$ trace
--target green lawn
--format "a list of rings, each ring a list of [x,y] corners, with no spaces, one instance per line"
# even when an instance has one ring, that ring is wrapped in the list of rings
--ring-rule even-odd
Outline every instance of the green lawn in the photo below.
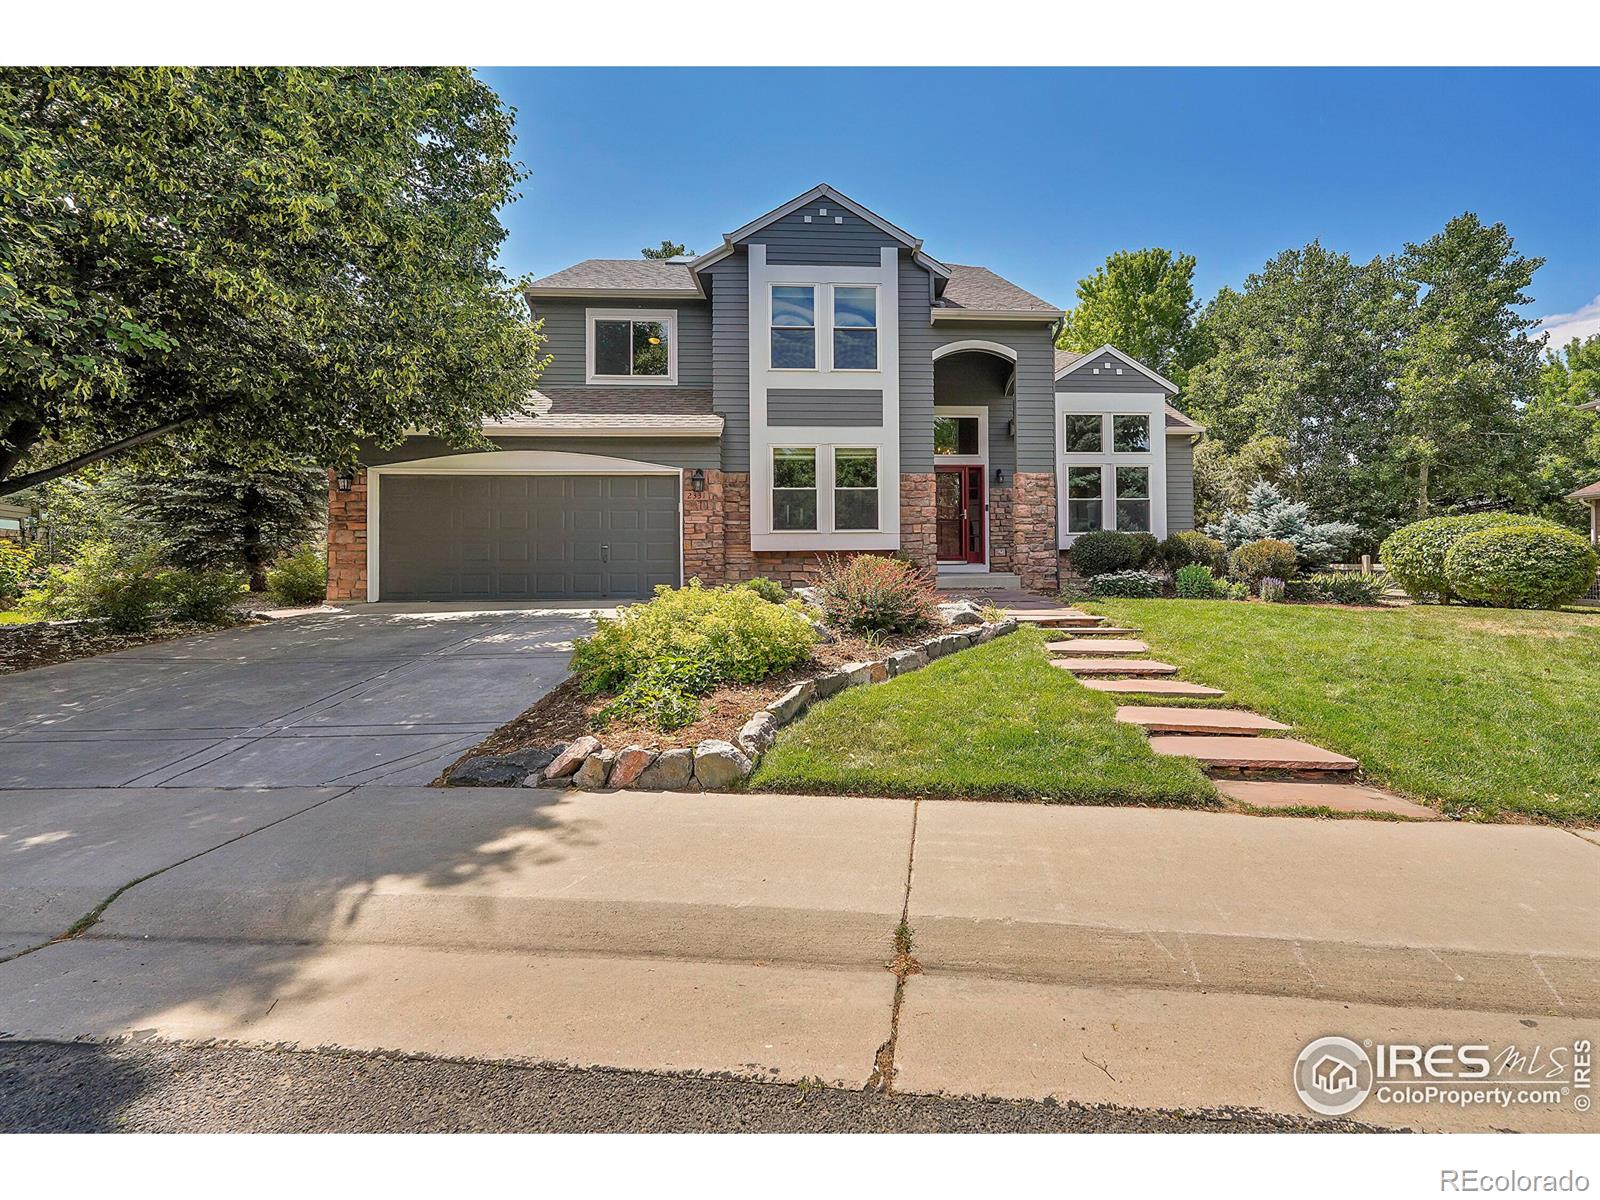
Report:
[[[1084,605],[1120,623],[1141,628],[1154,656],[1178,665],[1184,678],[1226,689],[1225,703],[1247,706],[1293,726],[1296,735],[1359,759],[1366,777],[1467,816],[1525,815],[1560,821],[1600,820],[1600,613],[1515,611],[1431,606],[1362,610],[1314,606],[1163,600],[1104,600]]]
[[[1025,628],[990,643],[938,660],[923,670],[875,686],[855,688],[818,706],[782,732],[750,781],[751,790],[1026,799],[1062,802],[1202,805],[1217,802],[1212,785],[1190,760],[1154,757],[1139,730],[1114,722],[1115,700],[1082,687],[1070,675],[1049,666],[1039,632]]]

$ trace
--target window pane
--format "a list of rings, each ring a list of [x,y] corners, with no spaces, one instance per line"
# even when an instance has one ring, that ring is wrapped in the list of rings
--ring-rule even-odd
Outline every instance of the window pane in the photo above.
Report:
[[[876,327],[876,289],[869,287],[836,287],[834,289],[834,327],[839,328],[851,328]]]
[[[774,448],[774,486],[782,488],[814,488],[816,484],[816,451],[812,448]]]
[[[980,453],[978,445],[979,417],[936,417],[934,425],[934,454],[948,454],[976,455]]]
[[[775,489],[773,507],[773,528],[780,531],[810,531],[817,529],[817,494],[815,490],[793,490]]]
[[[1099,498],[1102,492],[1102,468],[1074,466],[1068,468],[1068,484],[1069,496],[1074,499]]]
[[[1100,529],[1102,524],[1102,505],[1100,500],[1068,500],[1068,532],[1073,533],[1091,532]]]
[[[835,528],[839,530],[876,530],[878,526],[878,489],[874,488],[835,491]]]
[[[771,360],[774,369],[812,369],[815,365],[815,331],[811,329],[797,329],[775,328],[771,331],[772,340]]]
[[[1102,528],[1102,494],[1103,472],[1102,467],[1068,467],[1068,532],[1075,533],[1094,531]]]
[[[1149,469],[1145,467],[1117,467],[1116,472],[1116,481],[1117,495],[1119,499],[1149,499]]]
[[[876,370],[878,365],[877,344],[877,331],[873,329],[835,330],[833,337],[834,368],[845,370]]]
[[[873,449],[837,449],[835,453],[835,486],[839,488],[869,488],[877,486],[877,451]]]
[[[1149,418],[1143,415],[1115,415],[1113,419],[1113,448],[1115,452],[1148,452],[1150,448]]]
[[[1119,498],[1116,505],[1116,528],[1121,531],[1150,531],[1150,501],[1146,499],[1131,500]]]
[[[596,320],[595,325],[595,353],[594,374],[599,375],[628,376],[631,358],[630,345],[630,321]]]
[[[814,289],[810,287],[788,286],[774,286],[772,290],[772,325],[787,327],[811,327],[815,325]]]
[[[655,321],[638,321],[632,323],[632,352],[633,374],[644,376],[667,376],[669,361],[668,331],[666,323]]]
[[[1067,414],[1065,418],[1065,430],[1064,445],[1067,453],[1097,453],[1103,451],[1102,441],[1101,418],[1099,414]]]

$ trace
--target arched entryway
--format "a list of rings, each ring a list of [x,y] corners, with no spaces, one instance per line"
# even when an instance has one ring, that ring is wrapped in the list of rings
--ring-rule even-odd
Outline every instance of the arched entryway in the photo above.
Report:
[[[1011,482],[1016,462],[1014,408],[1016,353],[1001,343],[975,340],[950,343],[934,353],[934,432],[936,555],[941,573],[1009,571],[1011,515]]]

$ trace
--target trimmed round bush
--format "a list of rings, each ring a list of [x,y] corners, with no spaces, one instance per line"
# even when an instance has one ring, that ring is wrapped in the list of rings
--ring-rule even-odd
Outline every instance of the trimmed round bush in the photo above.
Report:
[[[1595,579],[1597,558],[1593,548],[1578,534],[1552,525],[1502,525],[1467,534],[1457,540],[1444,559],[1444,575],[1450,591],[1469,602],[1504,608],[1553,608],[1582,596]]]
[[[1127,598],[1158,598],[1162,595],[1164,581],[1162,576],[1138,569],[1100,574],[1090,579],[1089,587],[1092,596]]]
[[[1232,574],[1248,583],[1253,588],[1258,587],[1262,580],[1270,578],[1285,580],[1293,576],[1298,560],[1298,554],[1293,544],[1275,539],[1264,538],[1244,544],[1234,551],[1230,559],[1230,567]]]
[[[932,627],[939,622],[938,599],[930,574],[903,560],[886,556],[862,554],[853,557],[831,556],[824,560],[814,584],[816,602],[829,626],[860,635],[912,634]]]
[[[1154,554],[1159,543],[1151,534],[1143,532],[1133,533],[1109,530],[1099,530],[1079,535],[1066,552],[1069,564],[1079,576],[1088,579],[1104,574],[1138,569],[1146,564]]]
[[[1219,574],[1227,569],[1227,549],[1221,541],[1198,531],[1185,531],[1170,535],[1158,546],[1157,557],[1164,567],[1175,575],[1183,568],[1190,565],[1204,565]]]
[[[1175,575],[1175,589],[1177,597],[1185,599],[1212,599],[1217,597],[1219,593],[1218,581],[1215,577],[1211,567],[1203,563],[1190,563],[1178,568]]]
[[[1446,557],[1459,540],[1473,533],[1497,527],[1517,526],[1559,529],[1565,528],[1542,519],[1503,512],[1489,512],[1428,518],[1406,525],[1389,536],[1380,546],[1380,560],[1391,578],[1414,599],[1434,598],[1442,602],[1450,599],[1453,593],[1445,568]]]

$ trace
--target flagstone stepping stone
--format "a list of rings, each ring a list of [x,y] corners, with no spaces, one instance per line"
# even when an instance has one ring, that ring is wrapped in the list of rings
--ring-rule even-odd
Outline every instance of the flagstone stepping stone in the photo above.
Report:
[[[1255,713],[1241,710],[1123,705],[1115,714],[1118,721],[1139,726],[1152,733],[1194,733],[1251,736],[1261,733],[1287,730],[1288,726]]]
[[[1154,660],[1144,659],[1092,658],[1071,657],[1050,659],[1052,666],[1080,675],[1168,675],[1176,673],[1177,668],[1170,664]]]
[[[1102,692],[1201,697],[1216,697],[1224,695],[1223,690],[1181,680],[1162,678],[1134,679],[1114,679],[1080,678],[1079,682],[1085,687]]]
[[[1149,739],[1150,749],[1157,754],[1194,758],[1210,767],[1223,769],[1345,772],[1355,770],[1358,764],[1355,760],[1297,739],[1241,736],[1210,736],[1156,735]]]
[[[1147,652],[1150,648],[1144,641],[1113,638],[1088,638],[1074,637],[1061,641],[1048,642],[1046,647],[1048,651],[1055,652],[1099,655],[1104,654],[1138,654]]]
[[[1340,813],[1386,813],[1417,820],[1442,820],[1440,812],[1381,789],[1346,783],[1235,780],[1225,779],[1216,782],[1217,790],[1238,802],[1262,809],[1323,808]]]
[[[1120,637],[1137,634],[1141,631],[1137,628],[1103,625],[1099,626],[1086,626],[1068,627],[1073,637],[1082,638],[1113,637]]]
[[[1008,610],[1006,615],[1019,621],[1019,623],[1030,624],[1044,628],[1074,628],[1100,626],[1106,623],[1106,618],[1079,612],[1068,611],[1061,613],[1042,614],[1028,611]]]

